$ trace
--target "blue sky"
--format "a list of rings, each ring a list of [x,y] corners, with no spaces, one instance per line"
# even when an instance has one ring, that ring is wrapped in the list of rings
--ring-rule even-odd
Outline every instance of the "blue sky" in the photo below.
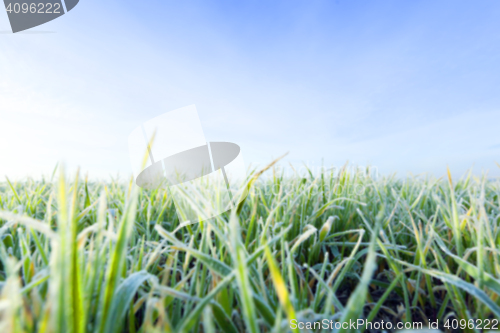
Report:
[[[430,173],[441,177],[448,165],[457,176],[472,166],[477,173],[489,169],[492,176],[500,175],[496,162],[500,160],[500,1],[114,1],[82,0],[74,10],[58,19],[24,33],[11,34],[6,12],[0,11],[0,174],[16,178],[50,173],[58,160],[64,160],[71,169],[77,166],[94,177],[131,174],[127,143],[128,134],[141,123],[162,113],[196,103],[207,140],[236,142],[241,146],[247,164],[262,165],[285,152],[290,152],[287,161],[316,167],[322,164],[339,166],[347,162],[374,166],[383,174]]]

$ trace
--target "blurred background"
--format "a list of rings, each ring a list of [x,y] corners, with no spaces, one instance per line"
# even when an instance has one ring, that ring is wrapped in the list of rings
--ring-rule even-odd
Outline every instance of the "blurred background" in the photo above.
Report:
[[[262,165],[289,151],[286,161],[297,165],[341,167],[346,161],[354,164],[375,166],[380,174],[426,173],[443,176],[448,164],[455,175],[460,175],[472,166],[477,174],[490,169],[491,177],[500,175],[496,162],[500,162],[500,1],[272,1],[177,1],[81,0],[77,7],[58,19],[22,33],[12,34],[6,12],[0,9],[0,176],[16,179],[50,174],[58,161],[64,160],[70,169],[78,167],[93,178],[128,177],[132,174],[128,153],[128,135],[136,127],[150,118],[187,105],[196,104],[208,140],[233,142],[241,145],[246,165]]]

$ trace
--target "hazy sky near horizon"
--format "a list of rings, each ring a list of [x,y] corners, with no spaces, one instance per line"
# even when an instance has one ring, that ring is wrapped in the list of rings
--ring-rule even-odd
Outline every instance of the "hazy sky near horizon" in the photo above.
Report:
[[[500,175],[500,130],[500,0],[475,1],[177,1],[81,0],[77,7],[58,19],[23,33],[11,34],[6,12],[0,9],[0,177],[20,178],[50,173],[58,161],[63,160],[71,168],[80,167],[83,172],[95,177],[131,174],[127,142],[129,133],[143,122],[165,112],[196,103],[206,138],[211,141],[229,141],[240,144],[246,164],[262,165],[286,152],[290,153],[286,160],[296,164],[341,166],[347,161],[361,165],[373,165],[383,174],[431,173],[437,176],[444,175],[447,164],[456,175],[472,167],[477,173],[489,169],[492,176]]]

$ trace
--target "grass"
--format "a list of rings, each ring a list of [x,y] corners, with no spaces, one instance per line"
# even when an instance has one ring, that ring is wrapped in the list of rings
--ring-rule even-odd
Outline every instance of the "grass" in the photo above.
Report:
[[[373,178],[364,171],[298,175],[286,177],[272,169],[262,177],[254,171],[246,200],[233,211],[200,223],[180,225],[172,199],[165,189],[144,191],[126,182],[93,183],[74,177],[70,179],[61,171],[57,180],[29,180],[14,184],[8,179],[0,185],[0,284],[0,332],[290,332],[289,320],[318,321],[326,318],[341,322],[363,318],[376,322],[408,323],[440,320],[442,330],[446,319],[500,319],[500,181],[468,174],[459,180],[418,177],[400,179],[393,177]],[[466,327],[460,331],[473,332],[472,328]]]

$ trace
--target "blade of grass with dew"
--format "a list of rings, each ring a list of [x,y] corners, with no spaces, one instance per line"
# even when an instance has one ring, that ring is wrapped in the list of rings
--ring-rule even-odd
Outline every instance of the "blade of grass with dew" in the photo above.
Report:
[[[126,253],[126,247],[131,234],[135,217],[138,193],[138,188],[134,185],[129,200],[126,206],[125,211],[120,223],[117,240],[114,247],[109,263],[106,276],[106,286],[104,292],[104,297],[101,310],[99,332],[103,333],[104,331],[109,311],[112,304],[113,297],[124,265]]]
[[[342,314],[340,322],[345,323],[343,322],[355,321],[361,317],[368,291],[368,287],[376,268],[376,257],[377,259],[376,247],[379,229],[382,222],[384,210],[383,206],[376,218],[375,228],[371,234],[371,239],[366,260],[360,282],[354,291],[350,296]],[[347,332],[351,331],[350,328],[346,329],[342,327],[339,332]]]
[[[294,307],[291,302],[287,288],[284,281],[277,264],[271,252],[267,246],[265,250],[266,259],[268,264],[272,280],[281,305],[289,321],[296,320],[297,318]],[[295,328],[297,329],[293,329],[294,332],[299,332],[299,329]]]

